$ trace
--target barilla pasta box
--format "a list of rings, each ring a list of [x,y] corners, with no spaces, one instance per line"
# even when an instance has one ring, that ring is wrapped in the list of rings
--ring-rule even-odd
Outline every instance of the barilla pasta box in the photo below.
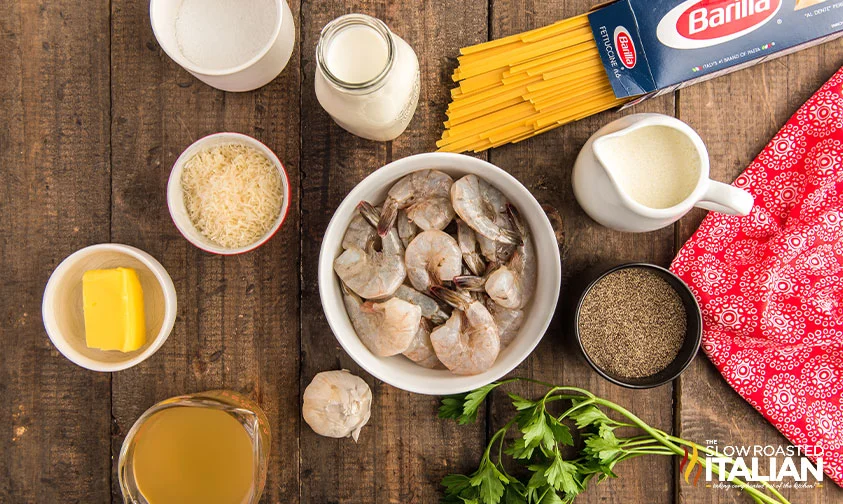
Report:
[[[590,24],[615,95],[620,98],[642,96],[636,102],[780,56],[839,37],[843,34],[843,0],[691,0],[679,1],[619,0],[592,11],[589,15]]]

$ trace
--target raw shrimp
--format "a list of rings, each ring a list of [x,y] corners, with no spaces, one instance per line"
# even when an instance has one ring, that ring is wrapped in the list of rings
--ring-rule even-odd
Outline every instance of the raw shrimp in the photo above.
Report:
[[[492,299],[487,297],[485,304],[492,315],[498,328],[501,342],[501,349],[506,347],[514,340],[523,324],[525,316],[525,311],[518,309],[507,309],[495,303]]]
[[[409,348],[403,352],[403,355],[420,366],[431,369],[441,368],[443,367],[436,355],[430,339],[430,333],[431,327],[429,321],[422,317],[419,329],[412,341]]]
[[[454,209],[451,204],[450,193],[453,180],[450,176],[438,170],[428,170],[413,172],[405,176],[395,183],[389,191],[377,226],[379,234],[383,235],[393,226],[399,209],[406,209],[408,218],[423,230],[443,229],[450,223],[454,216]]]
[[[351,322],[358,336],[367,348],[376,356],[385,357],[399,354],[407,350],[411,345],[419,329],[421,318],[421,309],[416,305],[393,297],[382,303],[364,301],[345,285],[341,284],[343,292],[344,303]]]
[[[532,242],[529,235],[529,229],[513,205],[508,205],[508,212],[519,233],[521,241],[509,261],[489,274],[485,284],[485,289],[488,295],[498,304],[505,308],[512,309],[521,309],[528,303],[535,289],[537,270],[537,264]]]
[[[477,238],[475,232],[463,221],[457,218],[457,240],[462,253],[463,260],[473,275],[482,275],[485,273],[486,265],[481,254],[477,250]]]
[[[400,210],[398,214],[396,226],[400,237],[404,246],[407,246],[419,232],[418,226],[409,220],[406,211]]]
[[[393,226],[381,240],[381,251],[375,250],[375,241],[368,242],[365,249],[356,246],[352,246],[344,251],[334,262],[334,270],[343,282],[358,295],[367,299],[383,299],[392,295],[404,281],[406,277],[406,269],[404,263],[404,248],[396,230]],[[362,215],[368,219],[373,217],[374,208],[366,202],[362,202],[359,206]]]
[[[481,373],[489,369],[494,363],[500,351],[500,336],[493,317],[481,301],[474,300],[471,296],[439,286],[433,286],[433,293],[456,308],[447,322],[432,331],[430,338],[437,357],[452,372],[459,375],[472,375]]]
[[[496,242],[513,244],[517,243],[517,234],[513,232],[507,219],[506,210],[507,201],[504,195],[489,183],[475,175],[471,174],[463,177],[455,182],[451,187],[451,202],[457,215],[477,233]]]
[[[475,233],[477,241],[483,256],[489,265],[501,264],[509,260],[517,245],[514,244],[498,242],[485,237],[482,235]]]
[[[429,230],[421,233],[408,245],[405,254],[406,274],[414,288],[422,292],[428,292],[431,286],[443,280],[450,280],[454,277],[460,275],[462,270],[462,255],[456,240],[445,232],[437,230]]]
[[[362,214],[358,213],[352,219],[343,238],[342,247],[344,250],[352,247],[356,247],[364,250],[370,242],[374,242],[378,236],[376,230],[367,220]]]
[[[443,310],[438,301],[422,293],[407,285],[401,285],[394,294],[395,297],[414,304],[420,307],[422,311],[422,316],[437,325],[444,323],[450,315]]]

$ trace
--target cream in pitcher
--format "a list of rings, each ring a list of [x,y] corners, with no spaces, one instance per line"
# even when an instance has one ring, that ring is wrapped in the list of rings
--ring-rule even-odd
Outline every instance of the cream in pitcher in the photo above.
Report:
[[[752,196],[743,190],[709,179],[709,161],[707,151],[699,135],[685,123],[672,117],[659,114],[635,114],[617,120],[602,128],[589,139],[577,158],[573,173],[573,185],[576,198],[588,215],[605,226],[622,231],[642,232],[662,228],[678,220],[694,206],[735,215],[748,215],[753,205]]]

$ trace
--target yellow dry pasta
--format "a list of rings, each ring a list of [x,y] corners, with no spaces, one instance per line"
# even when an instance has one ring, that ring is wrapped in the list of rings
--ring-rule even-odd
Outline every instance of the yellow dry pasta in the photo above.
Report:
[[[457,85],[451,92],[451,102],[446,111],[445,129],[437,144],[438,150],[447,152],[479,151],[509,143],[518,142],[565,124],[621,105],[630,99],[616,99],[607,77],[586,14],[559,21],[548,26],[463,48],[457,58],[459,63],[452,76]]]

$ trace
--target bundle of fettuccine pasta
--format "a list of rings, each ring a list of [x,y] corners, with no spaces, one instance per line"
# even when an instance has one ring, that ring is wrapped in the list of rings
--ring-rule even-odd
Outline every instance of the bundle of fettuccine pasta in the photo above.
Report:
[[[461,152],[470,150],[477,152],[508,143],[517,142],[562,125],[625,103],[629,99],[616,99],[607,77],[586,15],[580,15],[537,29],[461,49],[453,79],[459,86],[451,91],[452,101],[448,106],[444,132],[437,144],[440,151]]]

